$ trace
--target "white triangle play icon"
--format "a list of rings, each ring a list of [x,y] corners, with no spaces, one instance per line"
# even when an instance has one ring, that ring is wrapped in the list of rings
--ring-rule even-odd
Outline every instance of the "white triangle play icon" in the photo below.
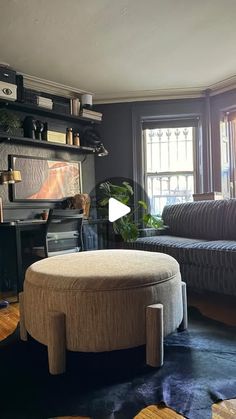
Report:
[[[108,214],[110,223],[111,222],[113,222],[122,217],[128,214],[131,210],[128,206],[113,198],[110,198],[108,202],[108,205],[109,212]]]

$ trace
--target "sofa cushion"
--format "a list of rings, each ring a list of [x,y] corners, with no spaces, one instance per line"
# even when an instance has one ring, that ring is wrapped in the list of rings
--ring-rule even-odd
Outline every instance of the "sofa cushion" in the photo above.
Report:
[[[188,255],[190,264],[208,267],[221,267],[226,269],[231,268],[236,269],[236,241],[232,241],[228,240],[225,241],[221,240],[215,241],[210,241],[195,243],[189,248],[189,253]]]
[[[236,296],[236,290],[235,269],[228,267],[206,266],[202,265],[190,264],[180,264],[182,280],[186,281],[188,288],[192,288],[196,291],[200,291],[205,290],[215,292],[222,294]]]
[[[191,202],[166,206],[164,208],[162,216],[165,225],[169,226],[171,235],[183,237],[211,240],[223,240],[225,236],[224,233],[224,224],[225,220],[224,212],[227,205],[227,200],[219,200],[217,201],[205,201]],[[234,202],[234,211],[236,211],[236,202]]]
[[[137,249],[166,253],[172,256],[180,263],[209,267],[236,268],[236,241],[225,241],[221,240],[213,241],[208,241],[171,236],[156,236],[152,237],[140,238],[131,244],[131,247]]]
[[[192,246],[200,245],[204,243],[204,241],[195,239],[191,239],[183,237],[170,236],[166,235],[167,236],[156,236],[139,238],[134,242],[128,243],[127,247],[140,250],[144,250],[149,251],[166,253],[170,255],[176,259],[180,263],[189,263],[189,251]]]

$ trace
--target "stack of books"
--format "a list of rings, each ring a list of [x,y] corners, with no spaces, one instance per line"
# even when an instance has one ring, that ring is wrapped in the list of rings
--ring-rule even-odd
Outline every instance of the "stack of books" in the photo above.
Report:
[[[71,115],[78,116],[80,111],[80,102],[78,98],[74,98],[70,100],[70,109]]]
[[[85,108],[82,108],[81,113],[80,111],[80,116],[82,117],[91,119],[101,121],[102,119],[102,113],[89,109]]]
[[[52,99],[40,96],[37,96],[37,104],[40,108],[41,107],[52,110],[53,107],[53,103]]]

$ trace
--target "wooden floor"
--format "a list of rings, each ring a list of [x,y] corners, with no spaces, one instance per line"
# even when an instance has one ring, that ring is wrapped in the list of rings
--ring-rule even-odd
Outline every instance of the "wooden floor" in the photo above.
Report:
[[[19,308],[17,303],[13,304],[10,304],[8,308],[4,309],[0,309],[0,340],[4,339],[13,332],[17,325],[19,321]]]
[[[0,340],[4,339],[13,332],[16,327],[19,320],[19,308],[17,302],[4,309],[0,309]],[[139,412],[139,413],[134,419],[180,419],[184,417],[170,409],[162,406],[150,406]],[[236,419],[236,399],[214,404],[212,408],[212,419]],[[226,323],[230,323],[235,322],[236,316],[236,305],[233,314],[231,305],[229,313],[229,306],[227,303],[225,307],[226,308],[217,306],[216,314],[212,317],[217,317],[217,321],[222,319]],[[209,303],[209,300],[205,302],[205,307],[204,304],[204,299],[201,299],[200,304],[202,306],[202,310],[209,314],[214,313],[214,304]],[[67,416],[62,418],[64,419],[85,419],[85,417],[73,416]],[[198,297],[194,297],[196,303]],[[231,317],[228,319],[228,314]],[[58,417],[56,419],[63,419]]]
[[[230,296],[226,296],[211,292],[211,293],[207,292],[203,293],[189,292],[188,295],[188,305],[192,306],[197,307],[202,314],[212,319],[217,320],[228,325],[236,326],[236,297]]]

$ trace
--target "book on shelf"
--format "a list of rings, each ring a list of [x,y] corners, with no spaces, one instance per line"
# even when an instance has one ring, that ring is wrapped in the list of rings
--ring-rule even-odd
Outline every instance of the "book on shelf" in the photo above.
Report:
[[[47,133],[47,141],[50,142],[55,143],[66,144],[66,133],[62,132],[60,132],[48,130]]]
[[[93,116],[86,114],[80,114],[81,117],[91,119],[89,120],[102,121],[102,118],[101,117]]]
[[[52,99],[46,98],[41,96],[37,96],[37,105],[40,107],[42,107],[52,110],[53,106],[53,102]]]
[[[100,121],[102,120],[102,114],[99,114],[87,112],[87,110],[85,109],[83,109],[80,114],[81,117],[87,118]]]
[[[80,102],[78,98],[74,98],[70,100],[70,107],[71,115],[78,116],[80,111]]]
[[[102,117],[104,115],[100,112],[99,112],[86,108],[82,108],[81,112],[84,113],[96,116],[98,116]]]

